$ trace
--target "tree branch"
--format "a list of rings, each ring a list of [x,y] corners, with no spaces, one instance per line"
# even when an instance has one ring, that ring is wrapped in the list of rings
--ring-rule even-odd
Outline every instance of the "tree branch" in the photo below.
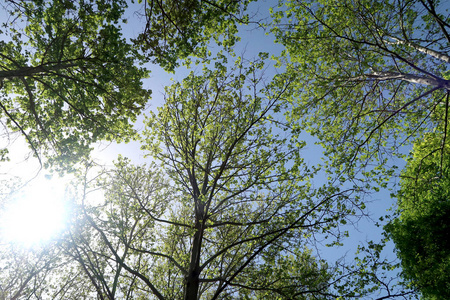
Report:
[[[400,80],[416,84],[421,84],[441,88],[450,91],[450,80],[441,79],[436,77],[429,77],[421,76],[413,74],[407,74],[394,72],[390,72],[373,72],[372,73],[347,79],[347,80],[352,81],[363,81],[367,79],[374,80],[382,81],[393,80]]]

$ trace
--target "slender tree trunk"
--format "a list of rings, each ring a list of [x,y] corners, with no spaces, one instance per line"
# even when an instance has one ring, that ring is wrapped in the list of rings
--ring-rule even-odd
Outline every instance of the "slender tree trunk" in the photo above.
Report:
[[[200,272],[200,263],[201,247],[203,235],[203,227],[202,220],[197,218],[195,227],[196,231],[194,235],[191,256],[190,263],[185,285],[185,291],[184,300],[197,300],[198,296]]]

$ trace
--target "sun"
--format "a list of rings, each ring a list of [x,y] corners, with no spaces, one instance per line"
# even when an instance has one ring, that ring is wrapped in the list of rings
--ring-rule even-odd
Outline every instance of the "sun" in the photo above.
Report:
[[[45,243],[56,237],[64,228],[67,222],[68,213],[68,209],[65,197],[65,183],[61,178],[57,177],[42,176],[33,180],[12,197],[2,214],[3,215],[0,221],[1,226],[2,238],[9,242],[19,243],[25,246],[30,246]]]

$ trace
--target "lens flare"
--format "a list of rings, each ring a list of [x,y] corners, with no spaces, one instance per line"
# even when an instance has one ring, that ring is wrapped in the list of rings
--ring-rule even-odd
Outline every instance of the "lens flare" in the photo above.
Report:
[[[67,218],[68,210],[65,201],[65,183],[59,178],[54,178],[50,179],[47,177],[34,180],[14,196],[5,208],[0,221],[2,234],[4,239],[9,242],[13,242],[22,244],[26,246],[30,246],[47,242],[54,238],[64,229]]]

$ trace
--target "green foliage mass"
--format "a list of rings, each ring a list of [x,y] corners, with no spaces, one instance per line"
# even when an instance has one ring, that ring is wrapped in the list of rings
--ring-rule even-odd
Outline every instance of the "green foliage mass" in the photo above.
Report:
[[[449,160],[450,148],[447,142],[441,140],[442,127],[426,135],[424,140],[416,143],[407,165],[401,176],[401,188],[397,195],[398,203],[398,217],[386,226],[386,231],[395,243],[398,255],[401,259],[404,277],[414,286],[420,290],[426,299],[446,299],[450,297],[450,196],[450,170]]]
[[[139,35],[135,42],[144,52],[147,57],[167,70],[172,71],[182,62],[188,64],[193,56],[203,59],[211,54],[211,42],[216,42],[219,47],[227,51],[232,51],[234,45],[240,38],[238,34],[238,24],[249,24],[249,17],[246,12],[248,4],[256,0],[184,0],[180,1],[162,0],[148,0],[145,7],[146,25],[144,32]]]
[[[140,59],[133,47],[123,39],[119,22],[126,5],[125,1],[85,1],[29,1],[7,2],[3,4],[11,16],[1,24],[4,38],[0,43],[0,95],[1,99],[0,115],[9,128],[24,135],[36,156],[40,157],[44,155],[52,157],[49,161],[68,166],[81,157],[89,153],[91,144],[99,140],[129,140],[134,134],[131,124],[147,103],[150,93],[142,87],[141,79],[149,74],[139,66]]]
[[[327,279],[326,266],[323,271],[310,255],[302,255],[303,244],[301,238],[303,230],[315,230],[319,217],[315,216],[317,202],[308,199],[308,178],[311,172],[307,170],[300,156],[298,147],[293,147],[283,133],[283,121],[273,112],[284,108],[281,99],[284,87],[268,89],[259,75],[263,66],[262,61],[246,62],[238,60],[235,66],[229,69],[220,63],[216,64],[216,69],[204,69],[201,75],[190,74],[181,82],[177,82],[166,89],[165,104],[147,118],[142,138],[143,149],[160,162],[179,191],[179,198],[170,219],[174,226],[169,227],[170,238],[165,246],[179,251],[171,256],[184,268],[177,268],[185,274],[184,299],[216,299],[234,295],[239,298],[286,297],[290,295],[306,295],[305,300],[317,293],[325,292],[328,288],[327,282],[311,279],[309,273],[303,273],[301,264],[295,264],[296,259],[311,262],[311,273],[323,274],[323,279]],[[271,280],[257,280],[270,269]],[[290,268],[281,268],[282,263]]]
[[[307,238],[315,233],[330,232],[337,226],[337,220],[351,213],[344,206],[333,208],[336,203],[345,203],[347,197],[331,188],[337,195],[328,197],[310,190],[309,180],[316,170],[307,168],[299,153],[302,142],[287,138],[282,111],[286,109],[282,102],[283,87],[278,88],[266,86],[261,76],[264,65],[261,61],[238,61],[231,67],[218,63],[215,69],[204,69],[201,75],[190,74],[180,82],[175,82],[166,88],[165,103],[147,117],[141,139],[143,148],[154,163],[135,167],[128,159],[120,157],[113,168],[94,173],[94,178],[90,180],[94,167],[93,163],[79,173],[81,181],[74,195],[76,209],[73,215],[74,221],[64,236],[52,247],[59,250],[57,257],[61,265],[48,264],[47,274],[63,274],[50,286],[45,278],[35,278],[35,294],[54,299],[65,299],[66,294],[78,299],[121,299],[124,294],[129,299],[314,299],[334,299],[337,295],[332,291],[334,269],[314,255]],[[8,293],[28,297],[33,289],[24,290],[13,274],[8,273],[1,282],[9,286]],[[76,273],[76,285],[82,285],[82,289],[74,291],[72,282],[67,278]],[[31,257],[29,263],[46,263]],[[99,190],[104,193],[101,197],[95,192]]]
[[[279,66],[287,69],[278,79],[292,81],[290,101],[292,109],[289,115],[296,135],[305,130],[318,137],[328,159],[327,166],[330,173],[344,174],[346,178],[368,189],[377,188],[377,184],[385,186],[385,179],[393,174],[393,170],[387,162],[390,157],[403,157],[402,145],[411,145],[413,140],[434,128],[442,119],[430,119],[436,108],[445,104],[445,98],[450,86],[445,74],[448,69],[450,44],[448,7],[439,1],[392,1],[388,0],[322,1],[306,1],[280,1],[279,7],[273,10],[274,26],[272,30],[285,49],[281,56],[277,58]],[[364,176],[357,178],[358,172]]]

